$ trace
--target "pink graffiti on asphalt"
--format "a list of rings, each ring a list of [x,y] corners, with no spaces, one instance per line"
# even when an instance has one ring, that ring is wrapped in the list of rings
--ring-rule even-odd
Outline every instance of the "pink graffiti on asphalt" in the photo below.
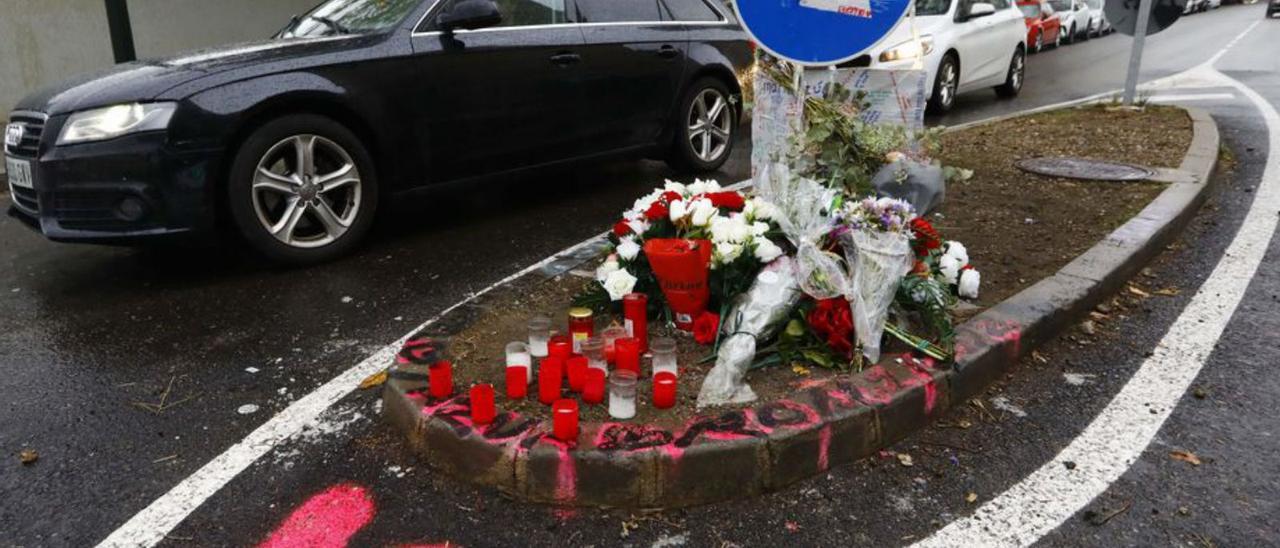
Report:
[[[264,541],[260,544],[260,548],[337,548],[347,546],[351,537],[373,520],[376,510],[373,500],[365,488],[354,484],[339,484],[313,496],[292,512],[278,528]]]

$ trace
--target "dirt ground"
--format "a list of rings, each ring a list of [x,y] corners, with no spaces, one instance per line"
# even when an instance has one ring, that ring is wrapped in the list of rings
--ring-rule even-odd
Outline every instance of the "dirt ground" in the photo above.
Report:
[[[1018,160],[1041,156],[1065,155],[1125,162],[1156,167],[1177,167],[1191,140],[1191,122],[1181,110],[1153,106],[1142,113],[1089,108],[1049,113],[946,134],[944,164],[973,169],[973,179],[950,186],[944,206],[932,219],[945,237],[965,243],[975,267],[982,273],[982,293],[969,314],[1005,299],[1058,270],[1141,210],[1162,190],[1163,184],[1090,182],[1057,179],[1024,173],[1012,165]],[[553,329],[565,333],[570,300],[590,279],[580,272],[544,282],[507,286],[491,301],[510,305],[491,307],[450,341],[449,356],[455,364],[455,384],[460,391],[481,382],[493,383],[499,394],[499,407],[535,417],[549,418],[549,408],[538,403],[536,380],[525,399],[513,402],[505,399],[505,343],[525,339],[527,318],[540,313],[553,319]],[[651,406],[651,381],[648,358],[643,359],[636,422],[678,426],[697,414],[694,401],[711,363],[700,363],[711,351],[671,327],[650,325],[651,336],[674,335],[679,345],[680,370],[677,407],[659,411]],[[813,366],[803,373],[786,366],[754,371],[747,380],[764,402],[793,392],[800,382],[840,374]],[[583,421],[609,421],[606,405],[581,407]],[[620,318],[597,318],[597,331]]]

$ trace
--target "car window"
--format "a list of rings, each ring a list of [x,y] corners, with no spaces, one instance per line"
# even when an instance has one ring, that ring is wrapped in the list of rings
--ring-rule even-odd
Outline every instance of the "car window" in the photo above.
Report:
[[[283,38],[327,36],[346,34],[361,34],[388,30],[399,25],[420,2],[420,0],[331,0],[322,3],[304,16],[297,18],[276,36]]]
[[[572,14],[574,22],[581,23],[655,22],[664,20],[661,13],[661,0],[575,0],[576,7]]]
[[[503,19],[496,27],[517,27],[539,25],[559,24],[568,22],[565,7],[565,0],[493,0],[498,7]],[[461,0],[443,0],[435,12],[436,16],[452,9],[453,4]],[[436,24],[434,18],[422,30],[431,31],[440,30]]]
[[[990,0],[994,6],[996,10],[1000,10],[1009,9],[1011,5],[1009,0]]]
[[[662,0],[664,20],[687,22],[714,22],[723,20],[721,15],[715,11],[703,0]]]
[[[1052,0],[1049,2],[1053,9],[1057,11],[1071,11],[1072,7],[1072,0]]]
[[[1025,17],[1032,18],[1038,18],[1042,14],[1039,5],[1033,4],[1019,4],[1019,7]]]
[[[927,16],[944,15],[949,11],[951,4],[951,0],[918,0],[916,3],[916,16]]]

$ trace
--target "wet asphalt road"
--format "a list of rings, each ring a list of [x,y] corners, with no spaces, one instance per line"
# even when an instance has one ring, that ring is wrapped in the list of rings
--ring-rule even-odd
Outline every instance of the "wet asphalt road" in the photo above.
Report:
[[[457,300],[607,226],[634,197],[671,173],[655,162],[618,162],[433,193],[405,204],[357,256],[307,271],[265,269],[234,250],[138,251],[48,244],[7,218],[0,221],[0,392],[6,399],[0,421],[0,493],[0,544],[91,545],[282,408]],[[899,544],[924,535],[969,510],[964,495],[993,496],[1056,453],[1107,402],[1178,313],[1234,233],[1260,176],[1266,135],[1255,111],[1239,101],[1210,105],[1240,163],[1179,248],[1164,256],[1146,285],[1189,288],[1182,296],[1150,300],[1126,318],[1106,325],[1088,347],[1064,340],[1045,350],[1046,362],[1022,367],[999,393],[1027,411],[1027,417],[1001,416],[967,430],[935,428],[895,448],[917,457],[912,469],[883,461],[859,463],[762,499],[641,518],[629,538],[620,537],[625,514],[592,511],[560,512],[514,503],[419,469],[376,415],[376,393],[353,394],[333,412],[350,418],[339,432],[311,431],[268,455],[203,505],[170,538],[174,544],[243,545],[261,541],[297,505],[331,485],[350,482],[367,488],[377,505],[377,516],[354,540],[362,546],[422,542],[636,545],[683,538],[691,545],[840,544]],[[1273,250],[1200,382],[1206,399],[1186,399],[1139,464],[1095,504],[1132,507],[1100,527],[1076,519],[1045,540],[1050,545],[1096,544],[1149,545],[1214,540],[1217,544],[1276,543],[1277,468],[1274,398],[1280,385],[1269,369],[1278,352],[1268,346],[1279,319]],[[1015,101],[995,102],[987,92],[964,97],[956,115],[935,122],[950,124],[1111,90],[1121,81],[1128,40],[1113,35],[1031,58],[1025,94]],[[1261,15],[1261,6],[1227,8],[1188,19],[1149,43],[1147,78],[1169,75],[1204,61]],[[1245,53],[1226,58],[1218,65],[1280,106],[1280,74],[1272,57]],[[1234,52],[1272,50],[1280,28],[1259,29]],[[1166,458],[1170,445],[1210,457],[1195,469]],[[747,176],[743,150],[718,178],[728,182]],[[17,451],[30,447],[41,453],[35,466],[18,466]],[[1065,384],[1063,372],[1095,374],[1083,387]],[[260,407],[248,415],[236,411],[247,404]],[[968,419],[964,409],[943,423]]]

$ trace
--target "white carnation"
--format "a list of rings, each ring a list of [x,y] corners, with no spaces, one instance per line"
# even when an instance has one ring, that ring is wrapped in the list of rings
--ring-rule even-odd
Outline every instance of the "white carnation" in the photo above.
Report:
[[[751,205],[754,220],[772,220],[777,218],[779,214],[778,208],[771,203],[755,196],[751,201]]]
[[[709,223],[710,227],[711,238],[714,243],[720,243],[729,241],[731,236],[731,226],[732,222],[729,217],[718,215],[711,218]]]
[[[711,180],[705,180],[696,179],[694,183],[688,185],[687,190],[691,196],[695,196],[709,193],[718,192],[721,188],[717,181]]]
[[[677,223],[682,219],[687,216],[688,212],[685,200],[678,200],[669,204],[669,215],[670,219],[673,223]]]
[[[760,238],[756,240],[756,247],[754,253],[755,257],[762,263],[771,263],[783,254],[783,250],[777,245],[767,238]]]
[[[649,223],[642,218],[628,219],[627,224],[635,235],[643,235],[650,227]]]
[[[730,219],[730,240],[737,242],[745,242],[752,234],[752,229],[751,225],[747,223],[745,217],[735,213]]]
[[[607,278],[613,273],[620,270],[621,266],[614,257],[611,256],[596,269],[596,277],[597,281],[604,283]]]
[[[942,256],[939,260],[939,269],[943,275],[945,280],[948,284],[953,285],[957,283],[960,270],[964,265],[957,260],[954,256],[948,254]]]
[[[979,291],[981,280],[980,273],[974,269],[967,269],[962,272],[959,277],[958,293],[960,297],[968,299],[977,299],[979,295]]]
[[[604,287],[609,294],[612,301],[620,301],[628,294],[632,293],[637,282],[637,278],[625,270],[620,269],[610,273],[603,283]]]
[[[636,242],[634,237],[630,237],[623,238],[616,248],[617,253],[622,260],[629,261],[634,260],[641,250],[641,246]]]
[[[692,225],[699,227],[707,226],[710,221],[718,212],[718,208],[715,207],[710,200],[703,198],[694,201],[691,206],[692,214]]]
[[[762,222],[755,222],[752,226],[752,231],[753,235],[758,237],[767,234],[771,227],[766,223]]]
[[[730,263],[737,259],[743,252],[743,247],[742,245],[729,242],[725,242],[716,245],[716,254],[721,263]]]
[[[681,183],[675,182],[670,180],[666,180],[664,186],[663,191],[667,191],[679,193],[683,196],[688,194],[688,187]]]
[[[969,264],[970,260],[967,250],[963,244],[957,241],[950,241],[945,254],[954,257],[959,263],[961,267]]]

